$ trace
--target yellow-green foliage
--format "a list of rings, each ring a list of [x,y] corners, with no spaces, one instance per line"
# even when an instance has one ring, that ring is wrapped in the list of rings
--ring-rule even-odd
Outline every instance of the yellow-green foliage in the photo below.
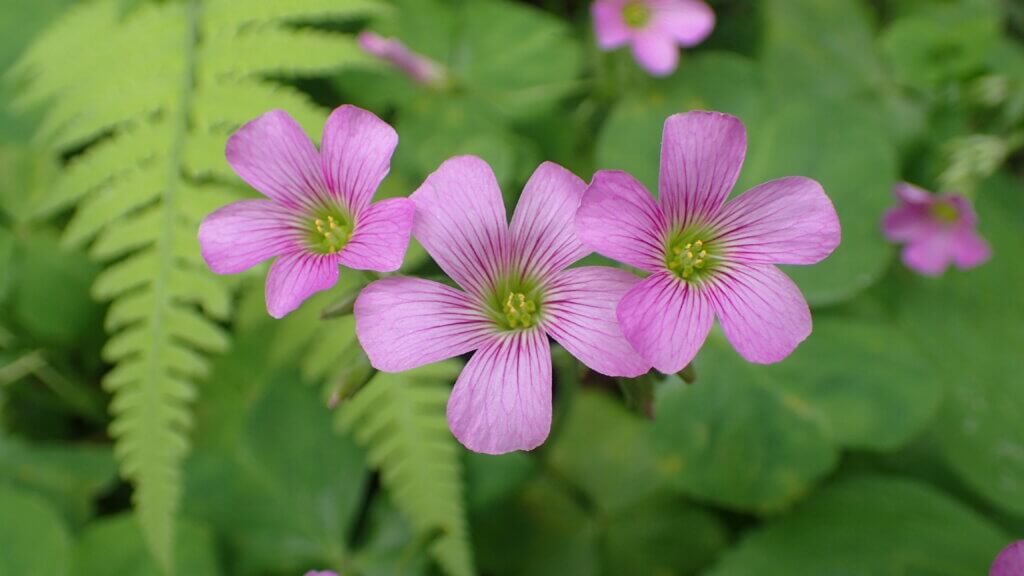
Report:
[[[218,322],[229,318],[231,304],[228,286],[208,272],[199,255],[196,232],[203,216],[236,197],[241,189],[222,155],[226,138],[239,125],[272,108],[286,108],[312,134],[318,134],[326,113],[298,91],[270,79],[319,75],[343,67],[369,64],[349,35],[311,28],[303,23],[361,17],[381,9],[375,0],[184,0],[145,4],[123,15],[118,0],[80,3],[34,43],[9,75],[21,88],[19,105],[46,109],[38,138],[57,153],[74,154],[45,203],[45,214],[75,207],[63,239],[69,244],[90,244],[90,255],[108,265],[95,284],[94,297],[111,302],[106,324],[111,335],[103,356],[115,366],[103,383],[114,394],[112,431],[123,474],[135,486],[134,503],[145,538],[164,569],[171,571],[172,537],[182,484],[180,466],[188,448],[189,405],[209,368],[205,353],[222,351],[230,342]]]
[[[436,534],[437,538],[429,550],[449,576],[468,576],[474,572],[463,503],[463,479],[458,447],[447,427],[445,408],[451,389],[444,383],[457,376],[460,366],[458,362],[451,361],[399,374],[380,373],[363,389],[343,405],[339,413],[340,423],[367,449],[371,466],[380,470],[383,483],[398,507],[410,520],[420,535]]]

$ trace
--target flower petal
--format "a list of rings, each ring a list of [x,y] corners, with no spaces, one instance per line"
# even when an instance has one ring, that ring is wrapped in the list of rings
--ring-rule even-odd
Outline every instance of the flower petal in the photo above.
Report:
[[[694,358],[705,340],[713,322],[712,309],[702,291],[666,272],[653,274],[635,286],[623,297],[617,308],[617,316],[623,333],[628,341],[639,354],[661,372],[668,374],[679,372]]]
[[[665,219],[661,210],[642,184],[626,172],[618,171],[599,171],[594,175],[592,183],[586,190],[575,220],[576,231],[585,247],[607,257],[647,271],[656,271],[664,268],[664,251]]]
[[[820,261],[833,252],[840,242],[840,223],[833,205],[818,182],[805,177],[788,177],[761,184],[728,203],[712,225],[723,248],[727,250],[730,259],[747,263],[812,264]]]
[[[661,2],[657,7],[656,18],[657,26],[665,32],[672,35],[680,44],[687,47],[696,45],[705,40],[715,27],[715,15],[713,11],[705,2],[698,0],[670,0]]]
[[[488,454],[500,454],[518,450],[530,450],[542,444],[549,434],[552,414],[552,381],[550,347],[543,331],[539,329],[503,333],[479,349],[470,360],[459,377],[449,400],[447,410],[448,423],[455,437],[470,450]]]
[[[811,333],[812,323],[808,305],[796,284],[774,265],[736,265],[719,271],[707,285],[705,290],[727,338],[742,357],[751,362],[765,364],[777,362],[785,358]]]
[[[934,200],[933,196],[925,190],[911,184],[903,182],[896,185],[893,190],[894,195],[901,201],[908,204],[919,204],[924,205],[931,204]]]
[[[198,236],[202,256],[212,270],[219,274],[231,274],[240,272],[277,255],[296,251],[301,248],[295,229],[291,224],[294,215],[281,205],[269,200],[244,200],[227,205],[208,215],[199,226]]]
[[[745,157],[747,142],[745,127],[739,119],[731,115],[715,112],[696,111],[670,116],[664,125],[660,167],[659,190],[662,209],[672,224],[684,226],[696,219],[714,217],[735,185]]]
[[[596,0],[591,7],[591,11],[594,22],[595,35],[599,47],[604,50],[614,49],[627,43],[633,33],[624,20],[622,11],[625,4],[623,0]]]
[[[1020,540],[1012,543],[1002,550],[996,558],[990,569],[989,576],[1019,576],[1024,573],[1024,540]]]
[[[534,278],[543,278],[552,273],[560,271],[589,253],[576,234],[574,222],[586,185],[578,176],[556,164],[545,161],[533,174],[525,187],[513,216],[510,229],[513,254],[524,274]]]
[[[640,282],[640,278],[623,270],[607,267],[582,267],[561,271],[550,286],[545,297],[543,326],[550,336],[590,368],[605,375],[616,377],[636,377],[650,370],[650,364],[642,359],[623,336],[616,315],[616,307],[625,294],[634,286]]]
[[[443,270],[463,288],[482,297],[501,275],[506,273],[510,256],[508,227],[502,196],[493,172],[486,162],[474,156],[462,156],[447,160],[431,175],[411,197],[416,206],[413,234]]]
[[[909,268],[925,276],[938,276],[944,273],[953,259],[952,235],[950,231],[937,229],[919,237],[905,245],[901,255],[904,264]]]
[[[991,256],[991,249],[987,241],[983,238],[970,226],[962,226],[953,233],[951,250],[954,263],[961,269],[969,269],[985,263]]]
[[[359,215],[356,227],[351,238],[339,255],[339,261],[346,266],[353,269],[389,272],[397,270],[401,267],[408,245],[413,223],[415,206],[408,198],[392,198],[372,204]]]
[[[325,194],[327,189],[322,174],[319,155],[315,147],[299,125],[288,113],[282,110],[272,110],[243,126],[230,137],[226,146],[226,159],[235,172],[251,186],[270,198],[294,209],[308,207]]]
[[[888,210],[883,217],[882,224],[883,233],[890,242],[907,242],[934,231],[938,228],[929,213],[927,206],[923,205],[912,205],[904,204]]]
[[[398,142],[398,136],[394,129],[371,112],[346,104],[334,110],[325,124],[321,149],[324,176],[327,187],[340,202],[357,217],[370,202],[375,192],[390,170],[390,161]]]
[[[467,353],[483,345],[494,333],[493,326],[484,315],[475,308],[469,296],[458,290],[433,281],[406,277],[393,277],[375,281],[362,290],[355,303],[354,312],[357,336],[372,365],[379,370],[396,372],[410,369]]]
[[[275,318],[282,318],[300,306],[303,301],[317,292],[329,289],[335,285],[339,277],[337,258],[333,255],[322,255],[303,251],[281,256],[275,260],[271,267],[266,280],[266,301],[268,313]]]
[[[656,76],[665,76],[673,72],[677,68],[679,57],[679,51],[676,42],[672,36],[655,28],[648,28],[638,33],[633,39],[632,48],[635,59],[649,74]]]

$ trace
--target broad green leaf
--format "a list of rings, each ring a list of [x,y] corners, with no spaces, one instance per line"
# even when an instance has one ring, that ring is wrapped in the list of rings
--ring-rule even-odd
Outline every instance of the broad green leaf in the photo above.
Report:
[[[709,576],[787,576],[798,575],[901,576],[914,575],[975,576],[986,573],[997,552],[1010,540],[977,513],[926,484],[895,478],[866,476],[843,479],[819,492],[792,512],[757,529],[738,546],[724,556]]]
[[[948,390],[934,432],[946,457],[958,474],[992,505],[1017,514],[1024,514],[1024,397],[1020,360],[1024,344],[1024,299],[1020,298],[1024,279],[1024,207],[1019,182],[1002,175],[981,190],[977,206],[981,232],[992,243],[993,259],[979,268],[967,272],[951,271],[939,279],[914,278],[908,281],[900,301],[899,319],[921,346],[924,361],[933,364]]]
[[[536,459],[523,452],[513,452],[501,455],[488,455],[467,451],[464,458],[467,481],[467,499],[470,509],[475,512],[483,512],[519,491],[538,471],[539,465]]]
[[[106,517],[90,524],[82,534],[75,547],[73,576],[165,576],[149,554],[135,519],[124,514],[116,516]],[[220,574],[213,535],[205,526],[187,520],[179,523],[174,552],[174,562],[177,574],[192,576],[216,576]]]
[[[9,293],[12,282],[13,259],[15,246],[15,238],[7,228],[0,226],[0,305],[4,302]]]
[[[26,576],[30,575],[65,576],[70,575],[71,553],[71,538],[59,515],[40,496],[0,484],[0,576]]]
[[[370,505],[367,522],[367,536],[364,543],[354,555],[352,561],[355,572],[363,576],[416,576],[428,573],[429,559],[426,549],[430,543],[424,537],[417,538],[415,532],[403,516],[390,502],[384,493],[379,493]]]
[[[696,362],[698,378],[693,385],[670,384],[658,398],[654,434],[677,486],[695,497],[738,509],[768,512],[784,508],[807,493],[816,481],[834,466],[840,449],[847,447],[880,450],[899,448],[924,429],[935,411],[942,390],[933,373],[915,359],[913,345],[895,326],[840,317],[817,316],[813,335],[783,362],[769,367],[747,363],[717,338],[710,339]]]

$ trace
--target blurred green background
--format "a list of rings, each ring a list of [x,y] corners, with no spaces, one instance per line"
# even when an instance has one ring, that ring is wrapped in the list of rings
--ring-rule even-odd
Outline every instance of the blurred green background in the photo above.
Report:
[[[587,1],[577,0],[5,0],[0,12],[0,341],[0,576],[293,575],[318,567],[349,575],[443,575],[976,576],[984,573],[1000,548],[1024,535],[1024,165],[1019,151],[1024,127],[1024,4],[1011,0],[712,0],[718,28],[665,79],[648,78],[625,51],[601,53],[594,44]],[[748,127],[750,146],[738,191],[774,177],[805,174],[822,182],[843,220],[843,244],[823,265],[789,270],[814,308],[815,332],[788,360],[770,367],[745,364],[715,331],[696,362],[697,382],[653,377],[653,405],[555,349],[555,420],[550,440],[535,452],[492,457],[468,453],[448,433],[443,409],[461,359],[401,375],[369,376],[349,318],[320,320],[321,311],[364,280],[353,274],[282,321],[271,321],[263,308],[263,269],[227,279],[209,273],[199,257],[194,231],[203,216],[228,201],[251,195],[223,159],[224,140],[242,123],[271,108],[287,108],[317,140],[327,113],[342,102],[365,106],[393,124],[402,138],[383,195],[407,195],[447,156],[479,154],[494,167],[510,206],[530,173],[544,159],[564,164],[586,180],[598,168],[627,169],[655,189],[661,124],[670,113],[707,108],[736,114]],[[995,257],[979,269],[927,279],[909,273],[880,234],[879,221],[899,180],[971,195]],[[424,87],[358,50],[353,34],[369,27],[446,66],[451,82]],[[422,249],[412,247],[404,272],[436,273]]]

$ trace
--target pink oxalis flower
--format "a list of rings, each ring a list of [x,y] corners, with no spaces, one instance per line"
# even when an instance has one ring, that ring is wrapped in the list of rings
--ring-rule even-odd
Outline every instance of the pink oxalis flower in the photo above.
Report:
[[[964,270],[979,266],[991,257],[990,245],[976,232],[977,218],[969,200],[962,196],[953,194],[933,195],[922,189],[906,183],[895,186],[894,193],[901,204],[885,213],[882,224],[885,235],[891,241],[904,244],[902,259],[906,266],[923,275],[939,276],[952,264]]]
[[[305,574],[305,576],[339,576],[335,572],[327,571],[310,571]]]
[[[727,203],[726,199],[737,181],[746,151],[746,130],[738,118],[715,112],[693,112],[670,117],[664,124],[658,202],[636,179],[622,171],[598,171],[586,192],[575,222],[583,244],[603,255],[651,273],[628,292],[617,306],[617,314],[624,336],[640,354],[662,373],[677,373],[691,361],[701,347],[717,315],[727,339],[746,360],[767,364],[786,358],[811,332],[810,308],[796,285],[775,264],[813,264],[827,257],[840,243],[840,224],[832,203],[816,181],[801,177],[788,177],[759,185]]]
[[[442,82],[446,75],[443,67],[433,61],[410,50],[404,43],[396,39],[383,37],[376,33],[369,31],[364,31],[358,35],[358,44],[364,52],[388,62],[405,73],[415,82],[425,85],[436,85]]]
[[[990,576],[1024,576],[1024,540],[1012,543],[1008,546],[998,555],[990,569]]]
[[[679,57],[678,46],[691,47],[703,41],[714,28],[715,16],[711,8],[701,0],[596,0],[591,7],[597,41],[602,50],[610,50],[629,44],[638,63],[652,75],[663,76],[671,73],[676,69]]]
[[[278,319],[288,314],[314,293],[331,288],[339,279],[339,264],[353,269],[386,272],[399,269],[409,242],[414,211],[413,203],[407,198],[394,198],[371,204],[373,194],[390,169],[390,160],[397,143],[396,131],[371,113],[353,106],[342,106],[329,115],[319,152],[292,117],[282,110],[270,111],[240,128],[227,142],[226,158],[239,177],[268,198],[235,202],[210,214],[198,228],[202,255],[212,270],[220,274],[237,273],[276,256],[266,280],[266,303],[269,314]]]
[[[555,163],[541,164],[526,185],[509,226],[496,178],[488,165],[478,158],[466,156],[446,160],[411,197],[417,208],[413,234],[460,289],[424,279],[395,277],[376,281],[364,289],[355,303],[356,333],[374,368],[395,373],[476,350],[457,380],[446,411],[452,433],[470,450],[494,454],[531,449],[541,444],[549,434],[552,406],[552,369],[548,335],[592,369],[611,376],[635,377],[646,372],[650,365],[637,356],[622,335],[615,317],[615,303],[640,280],[625,271],[607,267],[566,268],[588,254],[574,231],[573,218],[587,184]]]

